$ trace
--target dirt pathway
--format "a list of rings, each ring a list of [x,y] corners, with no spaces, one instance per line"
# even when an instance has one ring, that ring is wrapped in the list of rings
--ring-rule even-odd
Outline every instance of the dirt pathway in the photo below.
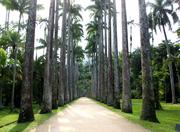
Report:
[[[122,117],[99,105],[87,98],[82,98],[78,100],[75,103],[70,106],[63,112],[58,113],[57,115],[44,122],[43,124],[30,131],[31,132],[146,132],[147,130],[136,124],[134,124]]]

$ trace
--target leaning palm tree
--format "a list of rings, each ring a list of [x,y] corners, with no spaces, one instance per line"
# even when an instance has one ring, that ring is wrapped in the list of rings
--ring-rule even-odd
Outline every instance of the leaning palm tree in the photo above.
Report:
[[[148,3],[148,5],[152,8],[153,20],[155,25],[158,26],[161,30],[161,26],[162,27],[165,39],[166,49],[168,58],[171,59],[172,56],[170,52],[170,48],[168,42],[168,38],[166,33],[165,26],[168,25],[170,30],[171,28],[172,30],[171,25],[170,19],[169,17],[171,16],[175,24],[178,20],[178,17],[176,13],[175,11],[174,13],[172,2],[171,0],[155,0],[155,3]],[[171,86],[172,98],[172,102],[173,104],[176,103],[175,90],[174,80],[173,69],[172,63],[170,60],[168,66],[169,67],[170,79]]]
[[[148,29],[149,25],[148,24],[148,20],[146,12],[145,0],[139,0],[139,4],[140,20],[140,27],[141,45],[141,57],[142,75],[142,94],[143,99],[142,106],[141,118],[142,120],[146,120],[154,122],[158,122],[157,117],[156,119],[155,104],[154,91],[152,83],[152,77],[150,64],[150,46]]]
[[[29,16],[27,28],[27,34],[25,50],[25,59],[24,74],[24,78],[22,90],[21,97],[21,106],[19,115],[18,122],[23,122],[32,121],[34,120],[34,116],[32,106],[32,93],[33,81],[32,83],[33,75],[33,63],[34,45],[35,32],[36,12],[37,0],[32,0],[30,5],[29,12]]]
[[[131,97],[130,80],[130,71],[129,56],[128,45],[128,41],[127,24],[126,7],[126,5],[125,0],[122,0],[121,3],[122,7],[121,5],[122,13],[122,42],[123,58],[123,64],[122,71],[123,79],[123,83],[122,100],[122,111],[128,113],[132,113],[132,106]]]

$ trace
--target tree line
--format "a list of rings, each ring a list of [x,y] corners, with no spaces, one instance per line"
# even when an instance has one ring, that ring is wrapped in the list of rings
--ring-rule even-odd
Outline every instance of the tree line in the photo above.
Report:
[[[175,9],[166,7],[173,7],[173,3],[180,1],[158,0],[154,3],[147,3],[154,10],[147,16],[146,9],[146,5],[145,0],[139,0],[139,12],[141,44],[141,48],[129,53],[128,30],[128,25],[125,0],[121,0],[122,25],[122,52],[119,53],[118,46],[117,21],[116,0],[91,0],[94,4],[87,7],[86,10],[90,10],[93,20],[88,23],[86,27],[87,34],[86,39],[88,43],[84,52],[80,45],[81,39],[84,35],[83,30],[81,13],[82,9],[81,5],[76,4],[69,0],[51,0],[49,10],[49,19],[45,18],[37,19],[36,13],[39,9],[43,9],[42,5],[38,5],[36,0],[1,0],[0,3],[6,7],[6,18],[4,26],[0,27],[0,81],[0,107],[10,105],[12,112],[17,106],[20,110],[18,122],[34,121],[34,116],[32,106],[34,102],[41,105],[41,114],[47,113],[76,99],[81,96],[89,96],[100,101],[116,108],[120,109],[124,112],[129,113],[133,113],[132,98],[142,98],[142,108],[141,119],[156,122],[158,122],[155,111],[161,108],[160,103],[161,99],[175,103],[179,97],[178,91],[180,82],[179,71],[179,44],[175,45],[170,42],[166,34],[166,25],[171,26],[170,15],[176,23],[179,20]],[[150,40],[154,41],[153,34],[158,30],[157,27],[162,27],[166,39],[158,47],[150,46]],[[39,39],[40,46],[35,47],[35,37],[36,23],[43,24],[44,28],[44,38]],[[13,10],[19,11],[19,17],[17,25],[8,21]],[[28,14],[28,19],[26,23],[22,21],[23,14]],[[39,49],[43,50],[43,56],[37,57]],[[85,64],[84,59],[85,53],[88,58],[89,62]],[[26,31],[26,35],[22,34]],[[132,40],[132,34],[130,34]]]
[[[83,35],[83,27],[81,23],[82,19],[81,13],[82,7],[74,2],[64,0],[63,2],[56,0],[51,0],[49,11],[49,19],[43,18],[37,19],[36,15],[39,8],[42,9],[42,5],[38,5],[36,0],[24,0],[20,1],[2,0],[1,2],[6,8],[6,14],[5,27],[1,31],[1,37],[0,41],[1,45],[1,55],[3,59],[1,63],[1,82],[3,87],[1,87],[1,96],[0,105],[8,105],[10,104],[12,111],[16,108],[20,107],[18,122],[25,122],[34,120],[34,116],[32,106],[33,101],[41,105],[41,109],[40,113],[43,114],[48,113],[55,109],[68,103],[77,98],[81,95],[81,90],[77,84],[79,77],[79,67],[83,60],[84,56],[82,47],[79,44]],[[20,17],[26,12],[28,16],[28,20],[24,27],[21,27],[21,18],[19,18],[18,28],[17,32],[13,24],[10,24],[9,19],[10,13],[12,10],[16,10],[20,12]],[[44,25],[44,38],[38,39],[41,44],[35,48],[35,36],[36,22]],[[36,56],[39,48],[44,50],[43,56],[37,57],[37,55],[34,61],[34,51],[36,51]],[[26,35],[23,36],[23,30],[26,30]],[[61,26],[61,32],[58,31]],[[21,92],[21,96],[17,94]],[[9,98],[11,99],[11,104],[9,99]]]
[[[179,45],[170,42],[167,36],[165,27],[169,26],[172,30],[170,18],[174,21],[174,23],[178,22],[178,16],[173,7],[173,1],[165,0],[157,0],[153,3],[146,3],[142,0],[139,0],[139,21],[141,41],[141,48],[131,53],[130,51],[132,44],[132,33],[128,36],[128,25],[134,22],[127,22],[126,4],[126,0],[121,0],[121,4],[122,42],[121,41],[122,48],[122,52],[118,53],[117,30],[117,22],[116,1],[104,0],[93,0],[94,4],[86,8],[92,12],[93,20],[87,24],[87,30],[88,34],[87,38],[88,44],[86,48],[86,52],[91,61],[92,85],[90,90],[89,88],[89,96],[102,102],[119,109],[127,113],[132,113],[132,98],[143,98],[142,107],[142,111],[140,117],[141,119],[155,122],[159,122],[155,114],[156,109],[162,109],[160,102],[160,98],[167,101],[167,102],[172,101],[173,104],[177,103],[177,100],[179,96],[179,55]],[[161,28],[166,39],[158,47],[154,47],[154,33]],[[148,15],[146,11],[146,6],[151,7],[151,11]],[[130,45],[128,40],[130,35]]]

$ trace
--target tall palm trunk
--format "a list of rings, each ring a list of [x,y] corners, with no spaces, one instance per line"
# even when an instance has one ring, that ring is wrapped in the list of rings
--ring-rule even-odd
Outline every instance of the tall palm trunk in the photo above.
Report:
[[[17,59],[18,49],[18,45],[15,43],[14,42],[13,49],[14,57],[13,72],[13,83],[12,87],[11,102],[11,110],[15,109],[14,108],[14,96],[15,92],[14,94],[15,90],[16,80],[17,69],[16,71]],[[19,16],[18,29],[18,33],[20,33],[21,27],[21,23],[22,13],[20,12]]]
[[[22,15],[23,15],[20,11],[19,16],[18,29],[18,33],[20,33],[21,29],[21,23]]]
[[[142,94],[143,99],[142,106],[141,118],[142,120],[146,120],[154,122],[158,122],[157,117],[156,119],[155,104],[154,91],[152,83],[152,78],[150,64],[150,46],[148,28],[148,21],[146,11],[145,0],[139,0],[139,4],[140,20],[140,27],[141,45],[141,57],[142,75]]]
[[[111,29],[111,0],[109,0],[108,9],[109,16],[108,16],[109,18],[108,23],[109,21],[108,27],[109,25],[108,36],[108,93],[107,104],[112,106],[113,104],[113,100],[114,96],[113,92],[114,94],[113,85],[113,73],[112,69],[113,71],[112,66],[112,44]]]
[[[71,75],[70,76],[70,80],[71,94],[72,92],[71,98],[73,101],[76,97],[76,93],[75,84],[75,79],[74,81],[75,77],[75,65],[74,50],[74,44],[72,39],[72,35],[71,37],[71,41],[70,50],[71,53],[70,58],[71,62],[70,60],[70,68],[71,66],[70,71]]]
[[[103,64],[104,66],[103,61],[103,55],[104,57],[103,52],[103,40],[102,42],[103,34],[102,36],[103,31],[102,22],[103,24],[102,17],[102,5],[101,8],[101,14],[99,16],[98,20],[98,24],[99,38],[98,37],[99,41],[98,39],[99,45],[99,54],[98,58],[99,57],[98,59],[99,63],[98,67],[98,71],[99,77],[98,75],[99,84],[98,82],[99,86],[98,85],[99,89],[99,95],[100,97],[99,96],[100,101],[103,101],[103,97],[102,92],[103,94],[103,87],[104,89],[103,85],[104,77],[103,72],[104,68]]]
[[[3,105],[3,100],[2,102],[3,98],[2,96],[4,95],[2,95],[3,93],[4,82],[0,83],[2,84],[0,87],[0,109]],[[0,79],[3,80],[4,76],[3,77],[4,72],[2,68],[1,75]]]
[[[53,60],[53,68],[52,83],[52,109],[57,109],[58,107],[58,71],[57,73],[58,68],[57,63],[58,65],[57,61],[57,57],[58,43],[58,32],[59,24],[58,26],[59,14],[59,0],[56,0],[56,5],[55,20],[55,28],[54,26],[55,32],[54,45]]]
[[[125,0],[121,0],[122,17],[122,43],[123,59],[123,63],[122,70],[123,82],[122,99],[122,111],[128,113],[132,113],[132,106],[131,97],[130,80],[130,69],[129,58],[128,43],[128,39],[127,24],[126,7],[126,5]]]
[[[67,2],[68,1],[64,0],[63,5],[64,3],[63,11],[62,26],[62,38],[61,36],[62,40],[61,44],[60,59],[60,92],[59,90],[60,94],[59,100],[60,105],[64,105],[65,101],[67,101],[67,99],[65,99],[65,95],[63,95],[67,93],[65,92],[66,86],[66,77],[65,79],[66,71],[65,65],[66,55],[66,24],[67,8]]]
[[[105,30],[104,28],[105,32],[104,30],[105,34],[103,35],[105,35],[104,40],[105,38],[104,44],[105,42],[105,46],[104,49],[105,47],[104,61],[104,72],[105,70],[104,75],[104,82],[105,86],[104,84],[105,93],[104,94],[106,95],[103,95],[105,99],[105,103],[107,103],[107,96],[108,82],[108,66],[106,65],[108,65],[107,50],[107,3],[108,5],[107,0],[105,0],[104,7],[104,13],[105,11],[104,16]]]
[[[68,9],[69,7],[68,22],[68,38],[67,53],[67,86],[66,91],[67,101],[68,103],[71,99],[71,93],[72,95],[71,91],[71,87],[72,89],[70,82],[71,84],[71,65],[70,67],[71,59],[70,61],[71,57],[71,50],[70,52],[71,48],[71,42],[72,44],[71,37],[72,39],[71,34],[71,30],[70,32],[71,28],[70,30],[71,26],[71,14],[70,7],[70,3],[68,0],[68,6],[69,4]]]
[[[3,93],[2,88],[1,86],[0,91],[0,109],[3,105],[2,98],[3,100],[2,96],[2,91]]]
[[[168,66],[169,67],[170,79],[171,86],[172,98],[172,103],[175,104],[176,102],[175,88],[174,83],[174,79],[173,68],[172,63],[170,60]],[[168,58],[171,58],[170,48],[168,44],[168,41],[166,33],[164,24],[162,24],[164,34],[166,47],[167,54]]]
[[[49,15],[48,32],[47,45],[46,58],[46,62],[44,72],[44,81],[43,94],[43,98],[41,111],[40,113],[42,114],[51,112],[52,108],[52,65],[51,67],[52,61],[52,50],[53,40],[54,24],[54,18],[55,4],[55,0],[51,0],[50,4]]]
[[[37,0],[32,0],[31,3],[29,11],[29,15],[27,27],[27,33],[25,49],[25,58],[24,73],[23,86],[21,92],[21,106],[19,115],[18,122],[25,122],[34,120],[34,116],[32,106],[32,96],[33,78],[33,68],[34,44],[35,35],[36,17],[36,12]]]
[[[113,20],[114,34],[114,45],[113,43],[114,49],[114,107],[116,108],[120,108],[120,86],[119,79],[120,81],[119,76],[119,67],[118,52],[118,47],[117,32],[117,22],[116,7],[116,0],[113,0],[114,8]]]
[[[178,87],[180,91],[180,73],[178,68],[179,68],[177,63],[175,64],[176,70],[176,71],[178,79]]]

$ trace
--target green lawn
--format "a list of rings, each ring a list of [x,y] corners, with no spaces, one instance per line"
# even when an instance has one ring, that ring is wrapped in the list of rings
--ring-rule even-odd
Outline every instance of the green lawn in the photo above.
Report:
[[[120,111],[122,110],[119,110],[101,103],[97,102],[99,104],[105,107],[118,114],[123,116],[129,120],[135,123],[139,124],[144,127],[152,131],[153,132],[175,132],[175,126],[177,123],[180,124],[180,104],[175,105],[163,103],[161,103],[163,108],[163,110],[159,111],[157,111],[157,116],[160,122],[158,125],[158,123],[154,123],[146,121],[144,121],[140,120],[141,107],[142,101],[140,100],[133,100],[133,114],[127,114]]]
[[[26,132],[34,127],[35,127],[40,124],[42,123],[49,118],[57,113],[61,111],[68,106],[69,105],[67,105],[63,107],[61,107],[57,110],[53,110],[51,113],[47,114],[39,114],[40,108],[38,105],[34,105],[33,108],[33,110],[35,114],[35,121],[26,123],[19,123],[21,124],[16,123],[16,122],[1,128],[0,127],[0,132]],[[0,110],[0,126],[11,123],[12,122],[17,121],[18,117],[18,112],[10,113],[10,110],[7,108],[2,109],[4,110]]]

